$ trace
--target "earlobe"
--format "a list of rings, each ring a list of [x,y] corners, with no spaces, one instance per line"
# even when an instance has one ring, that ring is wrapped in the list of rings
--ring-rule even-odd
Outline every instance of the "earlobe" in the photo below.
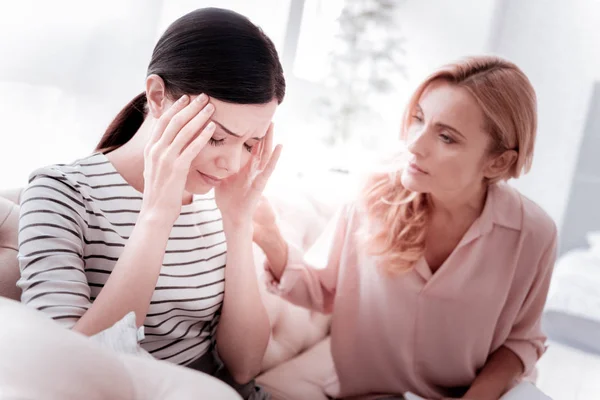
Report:
[[[160,76],[154,74],[148,76],[146,80],[146,89],[147,103],[149,112],[153,117],[157,119],[163,114],[166,109],[167,100],[165,86],[164,82]]]

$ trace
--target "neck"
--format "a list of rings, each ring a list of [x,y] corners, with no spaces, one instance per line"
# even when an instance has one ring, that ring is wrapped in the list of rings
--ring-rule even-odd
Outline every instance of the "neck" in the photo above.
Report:
[[[448,220],[455,220],[464,221],[480,215],[484,207],[487,194],[487,185],[483,184],[468,190],[461,190],[460,193],[454,193],[437,195],[431,194],[430,196],[432,204],[432,208],[434,216]]]

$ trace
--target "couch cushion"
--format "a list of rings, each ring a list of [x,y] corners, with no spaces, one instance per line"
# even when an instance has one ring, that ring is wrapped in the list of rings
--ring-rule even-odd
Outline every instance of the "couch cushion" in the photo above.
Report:
[[[326,338],[306,352],[282,364],[262,375],[257,379],[257,383],[264,387],[272,396],[273,400],[328,400],[324,390],[331,385],[337,385],[337,379],[330,349],[330,339]]]
[[[10,200],[4,197],[0,196],[0,296],[7,297],[16,300],[20,300],[20,289],[15,285],[20,275],[17,259],[17,251],[18,241],[17,236],[19,207],[12,200],[18,201],[18,196],[15,196]]]
[[[21,188],[11,188],[13,189],[8,189],[0,190],[0,197],[2,197],[10,201],[15,204],[20,204],[20,200],[23,189]]]

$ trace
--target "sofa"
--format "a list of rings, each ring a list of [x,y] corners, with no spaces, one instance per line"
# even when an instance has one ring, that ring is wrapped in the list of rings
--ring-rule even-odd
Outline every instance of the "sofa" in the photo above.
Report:
[[[100,347],[87,338],[65,329],[39,312],[19,303],[20,292],[16,285],[19,274],[17,258],[18,246],[17,239],[20,189],[0,191],[0,319],[0,399],[80,399],[84,398],[137,399],[214,399],[239,398],[228,387],[213,378],[166,362],[115,353]],[[268,292],[260,285],[271,323],[271,337],[263,360],[262,373],[256,380],[271,393],[274,399],[327,399],[322,393],[319,368],[332,368],[327,340],[329,317],[293,305]],[[279,214],[280,225],[286,239],[305,250],[314,242],[335,210],[336,202],[313,199],[297,185],[287,187],[280,185],[266,195]],[[255,246],[255,261],[258,275],[262,272],[265,256],[259,248]],[[305,381],[298,381],[297,375],[307,376]],[[299,368],[311,373],[297,374]]]

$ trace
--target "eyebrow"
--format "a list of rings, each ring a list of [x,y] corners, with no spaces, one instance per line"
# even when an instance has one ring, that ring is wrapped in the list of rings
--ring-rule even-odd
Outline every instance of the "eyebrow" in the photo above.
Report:
[[[460,131],[453,127],[449,125],[442,123],[437,122],[435,125],[437,127],[443,128],[451,131],[460,136],[465,140],[466,140],[466,138]],[[420,105],[418,103],[416,106],[418,112],[420,112],[424,114],[422,109]]]
[[[224,125],[213,119],[212,121],[224,131],[228,134],[237,138],[241,138],[244,136],[240,135],[239,135],[233,132],[229,129],[224,126]],[[254,137],[249,140],[257,140],[259,141],[263,139],[264,138]]]

